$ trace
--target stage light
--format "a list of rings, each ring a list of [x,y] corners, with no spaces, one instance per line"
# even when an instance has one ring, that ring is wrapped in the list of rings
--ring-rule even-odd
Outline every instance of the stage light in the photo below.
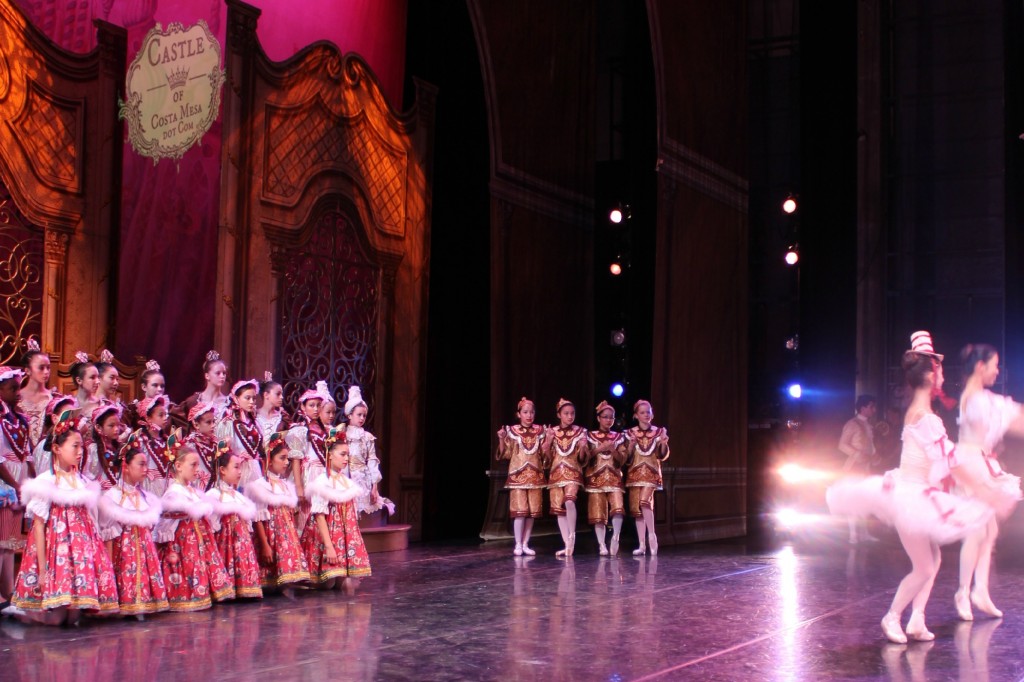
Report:
[[[610,337],[610,341],[611,345],[617,347],[621,347],[625,345],[626,339],[626,334],[624,329],[617,329],[611,331]]]
[[[787,339],[785,345],[786,349],[795,351],[799,349],[799,336],[798,334]]]
[[[798,383],[793,383],[788,388],[788,393],[792,398],[797,399],[801,398],[802,394],[802,386]]]
[[[788,248],[784,258],[786,263],[791,266],[796,264],[799,260],[799,254],[796,246],[792,246]]]
[[[776,472],[785,483],[795,485],[811,482],[829,480],[835,476],[829,471],[809,469],[795,463],[790,462],[779,467]]]
[[[798,207],[797,201],[795,195],[789,194],[782,204],[782,210],[787,214],[791,214],[795,213]]]
[[[613,396],[617,397],[621,397],[624,393],[624,387],[622,383],[615,382],[611,387],[611,392]]]
[[[803,514],[791,508],[778,509],[774,514],[777,525],[784,529],[792,529],[806,522]]]
[[[619,276],[622,272],[622,264],[616,261],[611,263],[609,268],[610,272],[613,276]]]
[[[617,224],[621,223],[623,219],[623,211],[619,208],[613,208],[609,213],[609,219],[612,223]]]

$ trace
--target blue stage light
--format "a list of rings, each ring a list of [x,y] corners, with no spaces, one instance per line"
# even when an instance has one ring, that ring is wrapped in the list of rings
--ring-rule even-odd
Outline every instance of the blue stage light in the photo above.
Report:
[[[798,383],[794,383],[789,386],[787,390],[791,398],[797,399],[801,398],[802,394],[802,386]]]
[[[612,385],[611,390],[612,395],[616,397],[621,397],[624,393],[624,388],[623,384],[617,382]]]

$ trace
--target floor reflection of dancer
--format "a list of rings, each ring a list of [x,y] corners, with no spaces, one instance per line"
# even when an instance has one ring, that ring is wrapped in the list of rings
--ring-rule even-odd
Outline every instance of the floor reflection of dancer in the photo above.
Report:
[[[960,584],[955,596],[956,610],[963,620],[972,620],[971,604],[985,614],[999,618],[1003,615],[990,599],[989,582],[992,555],[998,532],[998,521],[1007,518],[1021,498],[1020,479],[1003,471],[997,459],[997,451],[1006,432],[1024,436],[1024,417],[1019,403],[990,391],[999,375],[999,355],[993,346],[980,344],[966,346],[961,353],[966,383],[960,402],[960,436],[951,473],[964,494],[982,501],[991,506],[996,514],[986,526],[967,537],[963,542],[960,558]]]
[[[577,516],[576,503],[579,491],[583,484],[582,466],[587,456],[587,434],[584,428],[575,424],[575,405],[564,398],[558,401],[556,411],[560,425],[546,430],[543,448],[545,459],[550,462],[549,488],[550,512],[556,517],[565,547],[556,552],[556,556],[573,556]]]
[[[652,425],[653,409],[648,400],[638,400],[634,406],[634,417],[639,424],[625,432],[625,457],[628,464],[626,483],[629,493],[630,511],[635,520],[640,545],[632,554],[642,557],[648,544],[653,557],[658,554],[658,545],[654,515],[654,495],[656,490],[661,490],[663,483],[661,465],[670,455],[667,428]]]
[[[518,425],[504,426],[497,431],[498,441],[497,460],[509,460],[509,468],[505,488],[509,490],[510,512],[513,522],[515,544],[513,555],[518,556],[524,555],[532,556],[537,553],[528,546],[535,518],[540,518],[542,511],[542,493],[547,484],[541,458],[541,449],[544,438],[544,430],[541,426],[534,424],[535,408],[534,402],[523,396],[517,406],[517,415],[521,421]]]
[[[588,444],[590,451],[590,460],[585,472],[585,488],[588,495],[588,521],[594,528],[600,556],[617,555],[624,516],[624,491],[621,468],[624,458],[622,434],[610,430],[615,418],[615,409],[603,400],[595,409],[599,428],[588,433]],[[607,520],[611,517],[613,532],[610,549],[605,544]]]
[[[963,622],[958,623],[954,632],[954,642],[956,649],[960,680],[972,682],[988,682],[990,677],[988,656],[991,638],[994,631],[1002,622],[1001,620],[988,620],[980,623]]]
[[[943,385],[942,356],[935,353],[928,332],[917,332],[912,337],[912,349],[904,354],[902,362],[905,378],[912,392],[912,399],[905,416],[900,467],[881,476],[843,480],[830,487],[826,495],[831,513],[847,516],[864,516],[872,514],[895,527],[914,568],[900,583],[890,607],[881,623],[884,634],[891,642],[906,643],[908,636],[917,640],[933,640],[934,636],[925,625],[925,609],[941,560],[940,545],[960,540],[987,523],[993,513],[984,504],[945,493],[933,486],[932,480],[946,476],[942,468],[954,446],[947,438],[943,422],[932,411],[931,405]],[[903,611],[912,603],[912,613],[905,634],[900,623]]]

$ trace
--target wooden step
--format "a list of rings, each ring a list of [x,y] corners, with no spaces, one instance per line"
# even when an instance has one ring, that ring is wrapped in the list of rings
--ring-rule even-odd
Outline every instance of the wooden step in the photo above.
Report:
[[[404,550],[408,548],[409,540],[409,531],[412,525],[404,524],[388,524],[388,525],[360,528],[368,553],[377,553]]]

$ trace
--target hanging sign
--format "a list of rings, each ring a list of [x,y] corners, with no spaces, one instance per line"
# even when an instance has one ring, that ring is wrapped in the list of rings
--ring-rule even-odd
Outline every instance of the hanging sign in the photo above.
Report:
[[[126,101],[120,103],[119,116],[127,122],[130,143],[138,154],[154,159],[154,163],[163,158],[179,159],[209,130],[219,111],[221,90],[225,77],[221,64],[221,47],[202,19],[187,28],[179,23],[171,23],[164,31],[159,24],[148,32],[140,49],[128,69],[126,81]]]

